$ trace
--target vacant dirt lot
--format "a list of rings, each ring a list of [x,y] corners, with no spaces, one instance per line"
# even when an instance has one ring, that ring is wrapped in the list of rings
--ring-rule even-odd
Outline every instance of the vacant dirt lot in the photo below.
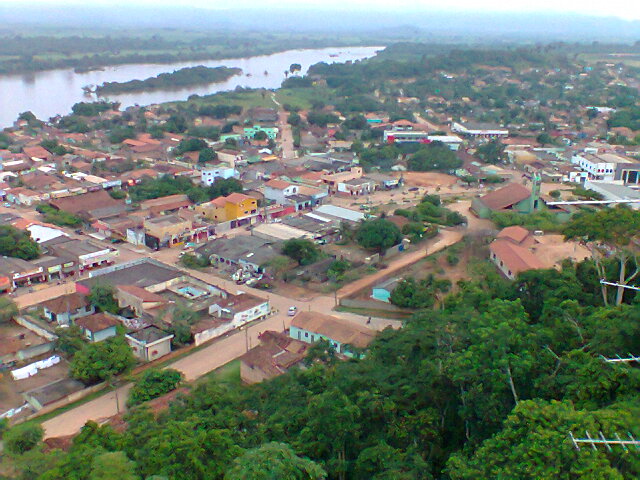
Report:
[[[457,182],[457,177],[446,174],[435,172],[399,172],[394,175],[404,177],[405,185],[408,186],[439,187],[449,187],[453,185]]]

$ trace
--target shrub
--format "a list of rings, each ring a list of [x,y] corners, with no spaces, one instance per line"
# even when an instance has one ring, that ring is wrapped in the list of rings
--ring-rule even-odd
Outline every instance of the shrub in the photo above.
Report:
[[[144,372],[131,390],[127,404],[129,407],[138,405],[144,402],[161,396],[177,388],[183,378],[182,373],[174,369],[150,369]]]
[[[26,423],[24,424],[20,424],[8,430],[3,436],[4,447],[8,452],[16,455],[20,455],[30,450],[31,450],[41,442],[44,434],[44,430],[40,425],[31,423]]]

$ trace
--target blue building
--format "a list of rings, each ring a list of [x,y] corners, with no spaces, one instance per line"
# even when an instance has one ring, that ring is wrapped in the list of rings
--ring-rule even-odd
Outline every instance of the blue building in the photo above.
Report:
[[[390,303],[390,297],[391,293],[395,288],[400,281],[396,278],[392,278],[387,280],[373,287],[371,297],[376,300],[384,302]]]
[[[315,312],[301,312],[294,317],[290,329],[290,337],[310,344],[325,339],[339,353],[345,356],[357,358],[361,356],[361,351],[367,348],[376,335],[375,331],[354,323],[336,317]]]

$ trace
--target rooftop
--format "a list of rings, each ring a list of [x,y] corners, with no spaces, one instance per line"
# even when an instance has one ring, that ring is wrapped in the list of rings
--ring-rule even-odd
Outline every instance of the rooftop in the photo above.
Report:
[[[344,344],[352,345],[358,348],[366,348],[376,335],[375,331],[351,322],[336,317],[315,312],[301,312],[294,317],[291,325],[302,329],[322,335]]]
[[[186,274],[177,269],[168,265],[149,258],[143,258],[92,272],[90,278],[77,282],[83,286],[89,288],[97,283],[103,282],[112,285],[132,285],[144,288],[153,286],[179,278]]]
[[[99,332],[115,326],[120,325],[120,323],[114,315],[105,312],[102,312],[79,318],[73,321],[75,324],[84,329],[94,332]]]
[[[52,312],[56,314],[60,314],[74,311],[89,305],[89,301],[85,295],[78,293],[70,293],[72,294],[65,295],[42,302],[40,305]]]
[[[141,343],[152,343],[159,340],[167,338],[172,338],[173,336],[154,326],[149,326],[132,333],[127,334],[127,336]]]
[[[501,210],[522,201],[531,196],[531,191],[523,185],[515,183],[512,183],[506,186],[480,197],[481,202],[487,207],[492,210]]]

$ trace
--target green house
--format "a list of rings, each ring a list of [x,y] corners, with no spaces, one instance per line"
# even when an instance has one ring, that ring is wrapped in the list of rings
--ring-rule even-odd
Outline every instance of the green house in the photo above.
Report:
[[[472,200],[471,211],[480,218],[490,218],[492,212],[503,211],[511,211],[523,214],[529,214],[539,210],[543,206],[540,197],[540,183],[539,178],[534,178],[531,190],[523,185],[514,183]]]
[[[278,133],[278,127],[264,127],[259,125],[255,125],[251,127],[244,127],[244,136],[250,138],[254,138],[258,132],[264,132],[267,136],[267,138],[271,139],[275,139]]]

